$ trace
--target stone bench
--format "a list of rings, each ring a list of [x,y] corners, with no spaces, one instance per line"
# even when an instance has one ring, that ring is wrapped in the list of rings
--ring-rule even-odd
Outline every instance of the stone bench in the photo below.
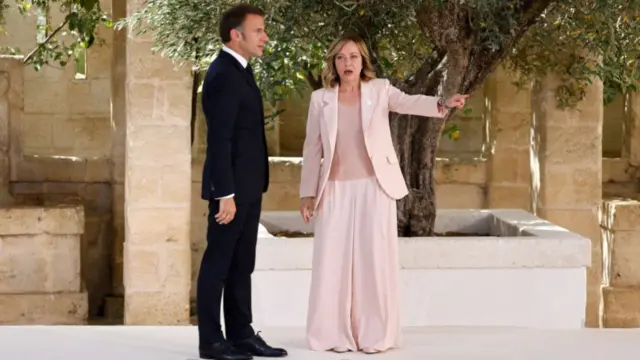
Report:
[[[84,213],[82,207],[69,206],[35,207],[13,207],[0,209],[0,324],[84,324],[87,320],[88,306],[87,294],[82,289],[80,270],[81,238],[84,228]]]
[[[608,199],[603,201],[603,209],[601,219],[601,226],[603,230],[603,253],[604,257],[603,272],[603,326],[617,328],[635,328],[640,327],[640,201],[633,199]]]
[[[436,223],[436,233],[453,232],[487,235],[479,236],[400,238],[401,288],[401,320],[403,326],[517,326],[543,328],[580,328],[584,326],[586,302],[586,271],[591,262],[591,247],[590,240],[520,210],[439,210]],[[312,226],[303,223],[298,212],[268,211],[263,213],[258,243],[256,269],[253,280],[254,319],[257,326],[305,326],[310,281],[313,239],[309,237],[286,238],[270,235],[283,231],[312,232]]]

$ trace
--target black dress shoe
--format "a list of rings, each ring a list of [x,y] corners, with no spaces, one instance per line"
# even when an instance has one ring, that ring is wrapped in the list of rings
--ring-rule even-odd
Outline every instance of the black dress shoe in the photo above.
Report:
[[[199,356],[201,359],[214,360],[251,360],[254,358],[252,356],[236,348],[229,343],[225,341],[221,341],[210,345],[200,345],[199,350]]]
[[[280,348],[274,348],[270,346],[261,338],[259,334],[257,334],[249,338],[233,343],[234,347],[251,355],[258,357],[284,357],[288,355],[287,350]]]

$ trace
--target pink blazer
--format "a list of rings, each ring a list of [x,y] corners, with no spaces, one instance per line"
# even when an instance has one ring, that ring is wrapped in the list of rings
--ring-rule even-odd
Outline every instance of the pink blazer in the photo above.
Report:
[[[393,199],[401,199],[409,193],[400,168],[397,155],[393,146],[389,122],[389,112],[417,115],[428,117],[440,117],[444,116],[438,111],[437,98],[423,95],[409,95],[402,92],[385,79],[375,79],[361,83],[361,110],[366,149],[372,162],[376,177],[383,190]],[[303,161],[301,173],[300,197],[316,197],[316,208],[321,198],[329,175],[337,136],[338,96],[338,86],[330,89],[320,89],[312,92],[308,113],[305,142],[303,148]]]

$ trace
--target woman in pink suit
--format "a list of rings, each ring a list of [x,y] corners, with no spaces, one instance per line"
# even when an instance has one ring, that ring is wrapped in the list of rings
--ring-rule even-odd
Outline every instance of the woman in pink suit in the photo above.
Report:
[[[390,111],[431,117],[446,116],[447,108],[462,107],[467,96],[455,95],[445,101],[435,97],[405,94],[383,79],[376,79],[366,46],[358,36],[346,35],[336,40],[329,48],[323,78],[324,88],[313,92],[310,101],[303,155],[300,191],[302,216],[307,223],[316,212],[312,277],[307,324],[307,340],[311,349],[320,351],[329,350],[341,352],[362,350],[367,353],[375,353],[399,346],[400,338],[398,287],[398,249],[396,200],[406,196],[408,192],[392,142],[388,115]]]

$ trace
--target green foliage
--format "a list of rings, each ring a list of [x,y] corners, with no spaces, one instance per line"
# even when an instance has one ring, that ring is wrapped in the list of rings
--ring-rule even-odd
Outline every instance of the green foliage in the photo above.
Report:
[[[0,0],[0,33],[4,33],[5,32],[4,27],[6,25],[5,21],[4,12],[9,7],[6,3],[5,0]]]
[[[472,42],[469,73],[494,64],[481,59],[507,51],[505,64],[521,73],[520,83],[554,72],[561,75],[563,81],[557,92],[562,106],[572,106],[583,97],[585,87],[595,74],[605,82],[605,100],[609,101],[622,92],[636,91],[640,77],[640,0],[565,0],[561,1],[481,0],[388,0],[384,1],[326,0],[249,0],[268,12],[268,31],[272,40],[263,57],[254,61],[257,80],[269,102],[273,105],[293,92],[308,88],[308,79],[318,75],[323,65],[323,55],[330,41],[345,31],[354,31],[362,35],[370,47],[378,75],[399,83],[415,80],[415,74],[434,51],[446,51],[449,44],[468,40]],[[138,33],[153,32],[154,50],[179,63],[189,63],[198,71],[205,69],[220,48],[217,23],[223,11],[238,0],[146,0],[144,8],[117,24],[118,30],[126,26]],[[45,37],[27,56],[26,62],[38,68],[47,63],[65,64],[82,50],[98,42],[96,33],[100,25],[111,26],[111,21],[100,7],[98,0],[17,0],[18,10],[26,15],[49,14],[56,5],[62,14],[57,22],[46,23],[39,30]],[[545,3],[546,10],[539,22],[521,22],[526,14],[522,7],[532,3]],[[441,12],[451,15],[450,22],[437,22],[443,19],[432,15]],[[520,41],[514,42],[518,33],[528,29]],[[0,0],[0,8],[7,5]]]
[[[524,25],[518,21],[522,16],[521,1],[487,0],[464,1],[410,0],[365,1],[341,0],[252,0],[268,12],[268,31],[272,40],[263,58],[255,60],[256,77],[268,100],[273,104],[295,91],[307,88],[309,74],[318,75],[323,65],[323,54],[332,39],[346,31],[355,31],[362,35],[370,46],[378,75],[400,83],[409,79],[437,47],[433,32],[429,32],[429,24],[421,23],[418,18],[428,9],[456,12],[468,22],[467,35],[474,40],[473,48],[476,52],[490,54],[509,49],[507,65],[521,72],[521,82],[552,72],[562,75],[564,82],[557,92],[563,106],[571,106],[581,99],[585,88],[594,74],[605,81],[607,101],[621,92],[636,90],[638,79],[638,58],[640,31],[636,14],[640,7],[637,0],[577,0],[551,1],[541,21],[530,29],[518,44],[509,42]],[[188,61],[201,69],[207,66],[220,48],[217,25],[221,13],[236,1],[199,0],[146,0],[146,7],[121,23],[119,27],[127,25],[139,32],[154,31],[155,50],[178,62]]]
[[[264,91],[265,99],[273,105],[293,92],[308,88],[307,76],[310,72],[317,76],[322,68],[323,55],[332,39],[342,32],[355,29],[364,35],[370,44],[376,44],[375,59],[378,68],[398,77],[406,77],[430,49],[424,37],[416,36],[412,37],[405,34],[420,32],[411,10],[419,4],[419,0],[398,0],[358,2],[354,1],[300,0],[295,1],[275,0],[256,0],[250,2],[263,8],[267,13],[268,31],[271,41],[262,58],[254,61],[253,67],[256,73],[256,80]],[[117,24],[117,28],[129,27],[140,35],[152,31],[155,42],[154,50],[177,62],[189,61],[198,69],[206,68],[221,46],[218,33],[218,21],[223,11],[236,1],[198,0],[147,0],[143,9]]]
[[[101,9],[99,0],[16,0],[17,11],[24,16],[34,16],[38,17],[36,28],[38,36],[37,45],[27,53],[15,48],[4,49],[5,53],[25,55],[25,63],[33,65],[37,71],[45,64],[57,64],[64,66],[94,44],[104,41],[98,37],[97,32],[100,26],[112,27],[112,23],[107,14]]]
[[[190,62],[194,67],[194,71],[205,69],[219,48],[220,44],[218,37],[218,20],[224,10],[234,2],[232,1],[206,0],[145,0],[145,7],[123,20],[116,22],[115,29],[119,30],[125,27],[132,29],[139,35],[144,35],[152,32],[155,43],[152,50],[179,63]]]
[[[605,85],[605,102],[608,103],[622,93],[637,91],[640,80],[640,0],[572,0],[556,2],[545,15],[543,21],[537,26],[531,29],[509,58],[509,65],[521,72],[520,82],[552,72],[561,75],[562,84],[556,90],[561,107],[572,107],[583,98],[586,87],[594,75],[603,80]]]

